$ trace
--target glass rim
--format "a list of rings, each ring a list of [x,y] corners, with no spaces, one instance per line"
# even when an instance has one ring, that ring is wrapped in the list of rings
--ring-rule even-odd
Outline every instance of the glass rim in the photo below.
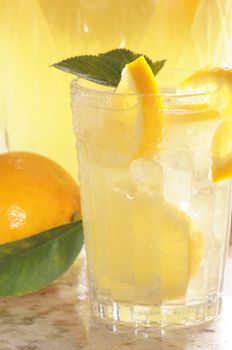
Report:
[[[73,91],[85,93],[85,95],[88,95],[92,97],[100,98],[105,97],[109,98],[110,97],[114,98],[119,97],[143,97],[147,96],[147,97],[168,98],[186,98],[201,97],[213,95],[217,92],[217,89],[211,89],[206,91],[190,92],[183,93],[179,94],[174,91],[174,87],[167,88],[169,87],[162,88],[161,86],[161,92],[158,94],[154,94],[148,93],[150,94],[142,93],[120,93],[112,91],[103,90],[99,90],[92,88],[83,86],[78,83],[79,80],[85,80],[77,77],[71,81],[71,90]],[[104,86],[105,85],[101,85],[103,88]],[[107,90],[107,85],[105,87]],[[170,91],[172,90],[173,92]]]

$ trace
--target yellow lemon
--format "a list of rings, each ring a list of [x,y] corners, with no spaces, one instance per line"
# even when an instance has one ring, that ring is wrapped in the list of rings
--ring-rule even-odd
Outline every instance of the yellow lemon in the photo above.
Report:
[[[70,175],[61,167],[53,161],[40,155],[27,152],[12,152],[0,155],[0,234],[0,244],[22,239],[26,237],[57,226],[71,222],[76,214],[80,213],[80,198],[79,187]]]

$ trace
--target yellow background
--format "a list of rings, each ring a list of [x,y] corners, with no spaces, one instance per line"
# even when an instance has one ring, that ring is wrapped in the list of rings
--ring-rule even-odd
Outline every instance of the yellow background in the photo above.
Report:
[[[209,63],[219,63],[224,60],[232,60],[232,0],[226,0],[94,0],[0,0],[0,119],[4,118],[8,128],[10,149],[31,150],[45,155],[58,161],[75,176],[77,171],[76,166],[74,140],[72,132],[69,90],[69,84],[72,77],[48,67],[53,63],[67,57],[83,53],[96,53],[118,47],[126,47],[138,52],[146,53],[154,59],[167,59],[167,68],[176,68],[193,69]]]

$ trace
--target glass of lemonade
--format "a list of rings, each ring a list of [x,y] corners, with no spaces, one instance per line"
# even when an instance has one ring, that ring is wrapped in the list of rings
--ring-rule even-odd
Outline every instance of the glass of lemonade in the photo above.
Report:
[[[74,128],[77,141],[84,226],[91,300],[94,312],[102,319],[111,323],[147,327],[185,326],[198,324],[216,318],[221,311],[223,280],[226,253],[229,236],[231,201],[230,189],[231,185],[229,180],[213,183],[211,176],[211,147],[214,133],[222,121],[220,107],[215,102],[216,91],[187,95],[178,95],[175,90],[163,90],[160,95],[122,94],[82,86],[80,80],[75,80],[72,84],[72,104]],[[162,109],[158,107],[160,103],[153,104],[157,108],[149,112],[162,114],[163,125],[157,152],[153,155],[146,155],[136,153],[141,128],[138,111],[141,101],[147,105],[149,100],[162,100]]]

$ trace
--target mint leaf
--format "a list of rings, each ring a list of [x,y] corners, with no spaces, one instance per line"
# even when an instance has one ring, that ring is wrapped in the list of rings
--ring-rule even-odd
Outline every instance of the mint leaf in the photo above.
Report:
[[[83,244],[83,230],[81,221],[79,221],[51,229],[36,235],[27,238],[2,245],[0,245],[0,296],[18,296],[36,291],[46,286],[65,272],[74,261],[80,251]]]
[[[81,78],[106,86],[117,87],[118,84],[121,78],[121,73],[126,64],[130,63],[137,58],[143,54],[138,54],[126,49],[116,49],[108,52],[97,55],[85,55],[73,57],[62,61],[58,63],[53,64],[53,66],[61,70],[78,76]],[[166,60],[164,60],[153,62],[151,59],[144,55],[155,76],[164,65]]]

